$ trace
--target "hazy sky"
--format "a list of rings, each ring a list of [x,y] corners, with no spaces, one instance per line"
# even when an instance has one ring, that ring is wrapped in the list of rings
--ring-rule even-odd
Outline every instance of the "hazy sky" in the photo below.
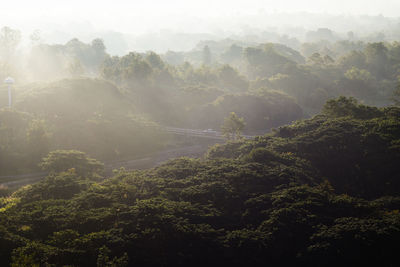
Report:
[[[0,24],[16,24],[20,25],[26,22],[30,23],[34,20],[47,22],[51,19],[58,23],[67,20],[85,20],[101,27],[122,27],[127,23],[138,23],[142,21],[146,23],[169,23],[164,19],[169,17],[171,21],[176,20],[176,15],[185,16],[194,16],[202,18],[213,17],[223,17],[264,12],[268,13],[279,12],[296,12],[305,11],[313,13],[346,14],[354,14],[381,15],[392,17],[400,17],[400,0],[309,0],[303,1],[297,0],[182,0],[96,0],[2,0],[0,7]]]
[[[81,0],[1,0],[1,15],[10,14],[19,18],[45,15],[56,16],[60,15],[65,16],[106,17],[110,15],[120,15],[124,16],[137,15],[155,15],[169,13],[184,13],[194,15],[207,15],[243,13],[256,12],[261,8],[267,11],[290,12],[302,11],[315,12],[326,12],[335,14],[339,13],[356,14],[366,14],[373,15],[382,14],[386,16],[400,16],[400,0],[307,0],[303,1],[299,0],[195,0],[149,0],[145,1],[129,0],[97,0],[93,1]]]
[[[21,30],[25,39],[36,29],[40,29],[46,42],[64,42],[72,37],[78,37],[85,41],[95,37],[98,32],[111,31],[134,34],[141,34],[168,29],[178,32],[187,32],[202,33],[210,32],[222,34],[239,30],[243,27],[258,27],[262,28],[288,26],[304,27],[310,29],[321,26],[337,28],[344,24],[343,28],[347,30],[348,25],[354,25],[353,21],[345,23],[342,19],[326,22],[327,26],[320,21],[318,25],[308,18],[304,19],[302,15],[291,16],[287,14],[303,12],[329,14],[336,15],[340,14],[349,15],[382,15],[386,17],[400,17],[400,0],[254,0],[114,0],[1,0],[0,7],[0,27],[7,26]],[[281,20],[268,14],[285,13],[287,18]],[[296,25],[285,25],[288,22]]]

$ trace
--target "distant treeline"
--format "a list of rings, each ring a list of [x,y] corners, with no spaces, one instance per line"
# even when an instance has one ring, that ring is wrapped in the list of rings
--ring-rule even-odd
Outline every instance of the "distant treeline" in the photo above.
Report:
[[[399,103],[400,42],[386,42],[368,43],[352,40],[303,43],[298,51],[284,44],[272,43],[252,44],[231,40],[224,40],[219,42],[203,41],[192,52],[170,52],[160,55],[153,52],[141,53],[132,52],[120,57],[108,55],[102,39],[95,39],[89,44],[74,39],[63,45],[51,45],[37,41],[33,42],[32,49],[24,58],[19,52],[20,32],[6,27],[0,31],[0,79],[10,76],[15,77],[13,110],[0,109],[0,155],[1,175],[35,170],[42,157],[50,151],[58,149],[77,149],[102,160],[137,157],[161,149],[169,140],[159,126],[167,126],[196,129],[210,129],[219,130],[225,119],[232,111],[245,121],[244,133],[250,134],[267,132],[274,128],[318,113],[327,100],[341,95],[354,97],[363,103],[382,107]],[[7,87],[1,86],[0,103],[7,103]],[[326,30],[315,34],[330,35]]]

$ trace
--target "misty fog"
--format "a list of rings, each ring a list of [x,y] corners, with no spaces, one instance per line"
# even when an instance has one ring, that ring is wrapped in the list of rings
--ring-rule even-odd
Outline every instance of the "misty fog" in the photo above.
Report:
[[[290,0],[280,1],[241,0],[229,1],[150,1],[146,2],[132,1],[114,1],[113,5],[106,1],[27,1],[20,0],[3,3],[0,13],[0,24],[20,29],[23,33],[23,44],[29,44],[29,34],[40,29],[42,40],[48,43],[65,43],[75,37],[87,43],[95,38],[102,38],[108,48],[108,53],[121,55],[129,51],[149,51],[164,52],[168,50],[190,50],[199,40],[208,39],[217,40],[234,37],[244,39],[249,35],[259,35],[264,32],[272,32],[303,40],[305,31],[328,28],[343,35],[350,31],[356,32],[362,38],[378,32],[383,32],[388,40],[395,40],[399,33],[395,28],[399,26],[400,5],[399,1],[362,1],[358,0],[348,1],[294,1]]]
[[[0,266],[119,266],[316,266],[399,266],[400,215],[400,2],[396,0],[337,0],[281,1],[263,0],[142,1],[14,0],[0,3]]]

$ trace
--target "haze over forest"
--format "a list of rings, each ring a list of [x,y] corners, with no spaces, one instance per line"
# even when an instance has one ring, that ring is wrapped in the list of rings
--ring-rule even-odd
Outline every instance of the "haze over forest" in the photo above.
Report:
[[[303,1],[286,0],[282,1],[239,0],[231,1],[185,1],[179,0],[167,1],[116,1],[112,4],[107,1],[42,1],[18,1],[3,3],[0,13],[0,24],[19,29],[23,32],[23,39],[28,45],[30,33],[40,29],[42,40],[47,43],[65,43],[75,37],[87,43],[95,38],[103,38],[109,53],[121,55],[130,51],[146,51],[165,52],[169,50],[189,50],[199,41],[204,39],[219,40],[224,38],[245,39],[253,35],[258,35],[259,41],[271,41],[263,33],[271,32],[285,35],[304,41],[306,31],[328,28],[344,36],[350,31],[356,32],[359,37],[365,38],[382,31],[388,40],[395,40],[399,35],[398,31],[400,3],[394,0],[376,1],[371,0],[367,1],[319,1],[315,0]]]
[[[397,247],[400,240],[400,29],[400,2],[396,0],[279,1],[261,0],[181,1],[76,1],[16,1],[3,2],[0,8],[0,266],[269,266],[400,266]]]

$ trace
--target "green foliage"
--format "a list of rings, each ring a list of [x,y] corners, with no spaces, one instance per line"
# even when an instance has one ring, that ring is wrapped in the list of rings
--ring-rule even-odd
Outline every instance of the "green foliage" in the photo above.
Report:
[[[14,110],[4,109],[0,109],[0,174],[4,175],[12,173],[16,170],[25,171],[29,169],[36,170],[38,161],[41,157],[48,153],[49,148],[50,136],[47,128],[43,120],[37,120],[30,114]]]
[[[225,89],[225,88],[229,90],[230,91],[242,92],[246,91],[248,87],[248,83],[245,78],[238,73],[235,69],[228,65],[223,66],[217,70],[218,74],[218,77],[221,82],[221,88]]]
[[[389,65],[388,50],[384,43],[380,42],[378,43],[370,43],[366,46],[365,50],[366,60],[367,65],[371,72],[375,74],[377,77],[381,77],[383,78],[387,77],[389,70]]]
[[[341,97],[327,101],[323,108],[323,113],[331,117],[341,117],[348,116],[353,117],[357,119],[369,119],[383,116],[383,112],[375,107],[371,107],[357,103],[357,100],[353,98],[347,98],[341,95]]]
[[[400,158],[400,111],[398,107],[376,108],[359,103],[375,103],[380,106],[388,105],[399,94],[396,88],[400,59],[399,43],[332,42],[337,38],[328,28],[306,34],[309,41],[322,37],[328,41],[301,44],[286,37],[285,42],[301,48],[306,59],[298,52],[284,45],[270,43],[255,46],[230,40],[202,42],[195,51],[158,55],[153,52],[129,54],[121,57],[108,57],[103,41],[97,38],[87,45],[74,38],[65,45],[36,45],[28,63],[35,77],[62,77],[73,57],[74,75],[82,74],[81,68],[95,74],[99,66],[102,77],[108,80],[82,78],[68,79],[46,84],[26,85],[19,92],[16,109],[0,109],[0,174],[9,174],[14,171],[34,170],[38,160],[52,150],[40,165],[51,174],[37,183],[12,192],[6,186],[0,187],[0,263],[13,266],[240,266],[398,266],[397,245],[400,239],[400,188],[398,165]],[[106,160],[138,156],[157,150],[163,143],[163,135],[154,120],[162,125],[206,129],[219,127],[225,118],[222,131],[234,140],[212,147],[203,159],[182,158],[171,160],[149,170],[127,172],[122,170],[114,177],[100,180],[104,165],[76,149]],[[323,106],[322,114],[278,128],[268,135],[246,140],[237,138],[246,126],[246,131],[265,130],[317,112]],[[19,43],[18,32],[4,28],[0,34],[1,56],[9,56]],[[1,62],[0,77],[13,68]],[[40,69],[38,59],[45,57],[50,60]]]
[[[44,157],[48,152],[50,148],[50,139],[51,137],[48,130],[47,126],[43,120],[33,120],[30,124],[29,128],[27,131],[26,137],[28,144],[28,149],[30,157],[31,166],[37,163],[37,159]]]
[[[245,123],[243,118],[239,118],[234,112],[231,112],[229,116],[224,119],[224,123],[221,127],[221,130],[224,135],[229,139],[233,139],[234,140],[240,138],[241,133],[246,124]]]
[[[101,70],[102,76],[107,79],[112,80],[118,83],[134,82],[139,83],[144,83],[148,82],[153,73],[152,66],[157,67],[155,66],[161,67],[162,64],[159,58],[154,54],[149,54],[146,59],[140,54],[136,53],[129,53],[129,54],[120,58],[115,56],[106,58],[102,65]]]
[[[29,113],[33,118],[43,118],[30,126],[36,128],[36,148],[32,142],[32,149],[38,150],[36,156],[41,153],[43,154],[35,160],[39,159],[46,153],[45,149],[51,150],[64,149],[78,149],[103,160],[107,160],[125,157],[136,157],[144,153],[148,153],[159,149],[164,141],[165,136],[155,123],[138,115],[135,107],[114,84],[100,79],[78,78],[76,79],[67,79],[45,85],[40,84],[29,88],[19,98],[16,107]],[[43,151],[39,151],[39,144]],[[44,130],[45,134],[39,132]]]
[[[73,168],[77,174],[83,177],[90,176],[98,175],[103,173],[104,168],[104,164],[92,158],[87,157],[85,153],[80,151],[72,150],[58,150],[50,152],[40,163],[40,167],[44,170],[54,173],[64,172]]]
[[[49,76],[53,80],[73,76],[80,76],[86,73],[97,73],[100,65],[107,55],[105,46],[101,39],[95,39],[90,43],[84,43],[75,38],[63,45],[59,44],[45,44],[40,41],[40,34],[34,33],[31,40],[33,46],[31,52],[26,60],[27,65],[29,69],[29,73],[23,75],[22,79],[26,78],[35,80],[49,80]]]
[[[295,63],[283,55],[282,55],[277,52],[273,44],[266,44],[257,48],[249,47],[244,50],[244,56],[248,65],[248,75],[253,78],[262,77],[269,77],[278,73],[281,73],[284,68],[289,65]]]
[[[366,63],[366,57],[364,53],[360,51],[356,51],[354,50],[339,59],[339,64],[343,66],[345,70],[346,69],[350,69],[353,67],[358,68],[360,69],[364,67]]]
[[[250,161],[257,162],[261,163],[273,160],[275,160],[277,156],[276,155],[273,151],[269,151],[268,149],[261,147],[257,147],[259,148],[252,149],[248,156]]]
[[[400,78],[397,84],[396,88],[393,93],[393,100],[395,104],[395,105],[400,106]]]
[[[74,170],[52,175],[38,183],[19,190],[10,197],[0,200],[0,245],[6,244],[0,255],[4,263],[17,265],[78,266],[175,266],[179,265],[202,266],[242,265],[263,266],[267,264],[286,266],[334,266],[361,263],[366,266],[383,264],[389,266],[399,264],[396,250],[400,235],[398,164],[400,131],[398,107],[379,109],[374,118],[365,106],[368,116],[348,111],[361,109],[351,99],[341,99],[346,105],[336,105],[334,111],[345,116],[321,115],[280,128],[271,134],[250,140],[240,140],[211,148],[206,159],[181,158],[169,161],[153,169],[142,171],[120,172],[115,177],[96,182],[81,176]]]
[[[78,175],[73,169],[66,172],[55,174],[51,174],[44,179],[42,183],[33,185],[29,187],[25,188],[25,190],[16,191],[14,195],[21,198],[25,201],[34,201],[54,199],[71,199],[75,195],[88,187],[89,181],[82,180],[82,176]]]
[[[355,67],[353,67],[345,72],[345,77],[351,80],[357,80],[364,81],[367,83],[371,81],[372,79],[371,73],[366,70],[362,69],[359,69]]]
[[[109,255],[111,251],[105,246],[104,246],[99,249],[99,254],[97,260],[97,267],[107,267],[111,266],[116,267],[124,267],[128,266],[128,256],[126,253],[122,256],[120,258],[116,258],[116,256],[114,259],[110,260]]]
[[[300,107],[296,104],[292,98],[285,94],[280,92],[260,89],[259,91],[251,94],[225,94],[220,96],[211,104],[204,105],[190,111],[196,119],[196,123],[201,128],[211,128],[215,129],[220,127],[223,123],[225,117],[229,116],[231,112],[235,112],[238,116],[243,117],[246,123],[246,131],[250,132],[257,131],[261,131],[265,132],[268,128],[279,126],[283,123],[288,123],[301,117],[303,113]]]

